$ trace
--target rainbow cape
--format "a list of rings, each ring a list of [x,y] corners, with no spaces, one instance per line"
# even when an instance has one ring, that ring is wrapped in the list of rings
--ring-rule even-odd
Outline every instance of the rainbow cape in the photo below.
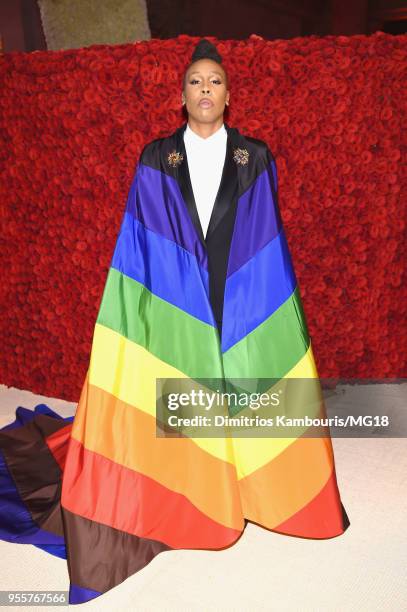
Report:
[[[239,539],[248,520],[284,535],[321,539],[339,536],[350,525],[338,491],[330,437],[298,437],[157,436],[156,379],[254,379],[263,380],[310,379],[319,382],[298,287],[278,207],[276,163],[266,144],[224,124],[228,133],[225,164],[206,239],[204,241],[190,182],[183,137],[186,123],[168,137],[154,140],[143,148],[131,186],[94,329],[89,365],[74,419],[64,419],[42,403],[32,411],[18,407],[15,420],[0,431],[0,537],[11,542],[33,544],[50,553],[67,558],[70,578],[69,604],[82,603],[101,595],[147,565],[158,553],[175,549],[223,549]]]

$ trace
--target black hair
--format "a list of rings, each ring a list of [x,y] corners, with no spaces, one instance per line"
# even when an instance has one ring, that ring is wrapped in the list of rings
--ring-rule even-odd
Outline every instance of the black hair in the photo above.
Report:
[[[217,49],[215,45],[206,39],[201,39],[197,44],[194,50],[192,55],[192,59],[191,63],[200,59],[205,59],[203,58],[211,59],[216,62],[220,64],[222,62],[222,58]]]
[[[183,85],[183,89],[185,89],[186,83],[186,75],[188,70],[192,65],[195,62],[201,59],[209,59],[214,61],[218,63],[222,68],[225,74],[226,83],[226,87],[228,90],[229,84],[228,76],[226,70],[222,64],[222,57],[219,53],[215,45],[208,40],[203,37],[197,44],[192,54],[191,61],[184,71]]]

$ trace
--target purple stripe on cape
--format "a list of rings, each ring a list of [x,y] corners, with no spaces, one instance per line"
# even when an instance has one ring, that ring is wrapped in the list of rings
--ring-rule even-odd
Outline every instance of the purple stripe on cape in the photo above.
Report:
[[[103,594],[97,591],[76,585],[71,583],[69,593],[69,604],[79,604],[84,603],[93,599]]]
[[[199,265],[207,269],[208,265],[206,250],[200,241],[188,211],[187,206],[183,198],[177,181],[173,178],[160,171],[139,163],[129,193],[125,210],[149,229],[175,242],[196,256]]]
[[[228,277],[244,264],[271,240],[279,234],[282,225],[273,183],[274,177],[274,162],[267,169],[262,172],[246,192],[238,199],[236,218],[229,259],[227,275]]]

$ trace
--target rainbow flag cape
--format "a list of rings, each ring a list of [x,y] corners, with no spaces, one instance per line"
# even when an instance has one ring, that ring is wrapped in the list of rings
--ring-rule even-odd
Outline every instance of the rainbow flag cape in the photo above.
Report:
[[[74,604],[94,599],[145,567],[158,553],[175,549],[222,549],[235,543],[249,521],[281,534],[316,539],[332,538],[343,533],[350,524],[338,492],[330,437],[161,436],[157,434],[157,379],[206,380],[252,379],[267,380],[310,379],[319,382],[298,287],[278,208],[276,162],[265,143],[226,125],[228,136],[225,164],[206,239],[202,235],[190,181],[183,138],[186,123],[168,137],[156,139],[144,147],[129,193],[94,329],[89,365],[74,419],[64,419],[42,403],[33,410],[18,407],[15,420],[0,431],[0,537],[11,542],[33,544],[68,561],[70,581],[69,603]]]

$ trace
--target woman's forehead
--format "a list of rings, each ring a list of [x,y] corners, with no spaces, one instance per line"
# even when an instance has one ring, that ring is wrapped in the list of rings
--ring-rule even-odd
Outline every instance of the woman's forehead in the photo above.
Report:
[[[223,75],[226,73],[221,66],[217,63],[210,60],[205,60],[199,60],[190,66],[187,71],[189,75],[196,74],[206,74],[204,73],[213,74]]]

